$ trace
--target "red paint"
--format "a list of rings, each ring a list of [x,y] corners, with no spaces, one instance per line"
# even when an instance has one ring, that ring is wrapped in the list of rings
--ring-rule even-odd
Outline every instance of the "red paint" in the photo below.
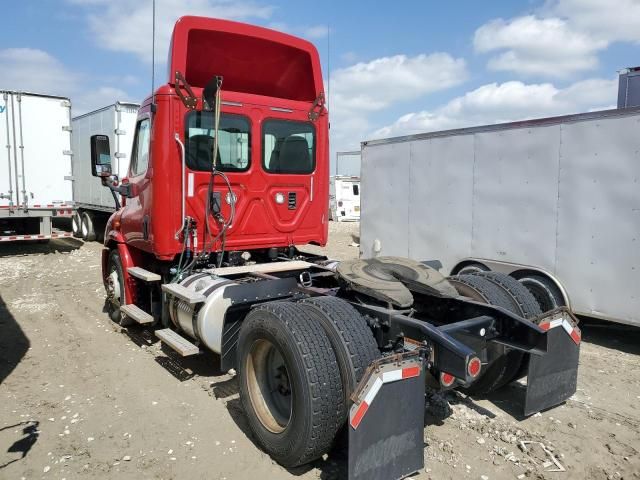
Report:
[[[362,401],[353,417],[350,422],[351,425],[354,430],[357,429],[369,407],[369,406],[366,401]]]
[[[202,88],[215,75],[223,75],[222,101],[241,105],[222,105],[222,112],[244,115],[250,123],[250,167],[246,172],[226,172],[237,198],[235,223],[227,233],[226,250],[250,250],[313,243],[325,246],[328,234],[328,193],[329,173],[328,116],[326,110],[313,123],[316,139],[316,167],[312,174],[268,174],[262,166],[262,126],[266,118],[309,122],[309,113],[316,98],[324,91],[318,52],[311,43],[279,32],[235,22],[197,17],[183,17],[175,24],[169,58],[169,80],[155,92],[156,111],[152,123],[149,167],[146,172],[136,176],[129,172],[128,181],[138,196],[127,199],[125,206],[112,217],[120,219],[120,227],[115,229],[111,220],[107,229],[106,244],[126,242],[131,251],[148,252],[160,260],[173,261],[183,248],[182,240],[174,237],[181,224],[181,151],[174,138],[176,132],[185,143],[185,116],[189,111],[176,94],[174,80],[175,70],[183,74],[198,99],[196,110],[202,110]],[[199,249],[204,245],[205,205],[210,173],[187,169],[187,176],[193,174],[194,196],[186,200],[186,215],[197,220]],[[276,204],[274,198],[276,192],[297,193],[297,208],[289,211],[287,203]],[[138,114],[138,121],[151,116],[151,97],[143,102]],[[224,198],[228,190],[217,176],[214,188]],[[222,212],[227,219],[231,210],[223,199]],[[210,219],[214,236],[219,226]],[[145,239],[143,226],[146,221],[148,234]],[[291,110],[287,114],[272,108]]]
[[[581,334],[580,330],[576,327],[574,327],[570,335],[573,341],[578,345],[581,343]]]

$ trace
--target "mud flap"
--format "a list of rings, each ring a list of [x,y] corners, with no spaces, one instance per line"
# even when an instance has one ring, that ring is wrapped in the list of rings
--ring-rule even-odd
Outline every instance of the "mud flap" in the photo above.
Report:
[[[348,480],[397,480],[412,474],[424,467],[424,443],[423,439],[425,399],[425,374],[421,359],[416,355],[409,356],[405,354],[394,357],[394,361],[382,360],[375,363],[368,369],[352,397],[354,401],[349,413]]]
[[[540,328],[547,331],[547,352],[542,355],[530,355],[524,411],[525,417],[559,404],[567,400],[577,391],[577,376],[581,335],[576,319],[565,309],[544,320],[539,324]]]

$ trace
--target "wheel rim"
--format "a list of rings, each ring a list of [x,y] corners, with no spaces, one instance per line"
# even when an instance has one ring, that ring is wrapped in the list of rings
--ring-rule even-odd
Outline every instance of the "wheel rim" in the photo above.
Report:
[[[107,286],[108,296],[112,304],[115,308],[119,308],[122,303],[121,300],[121,288],[119,276],[117,270],[114,268],[110,273],[107,279]]]
[[[77,216],[78,215],[74,215],[72,219],[72,229],[73,233],[78,234],[80,230],[79,219]]]
[[[543,284],[535,279],[526,277],[519,280],[532,294],[540,306],[542,311],[544,312],[552,310],[559,306],[550,290]]]
[[[290,422],[292,413],[292,392],[286,363],[279,350],[269,340],[262,339],[254,341],[246,360],[246,376],[247,388],[253,409],[262,425],[272,433],[282,433]]]
[[[88,227],[86,221],[82,221],[81,224],[82,229],[82,233],[83,237],[87,237],[88,235]]]

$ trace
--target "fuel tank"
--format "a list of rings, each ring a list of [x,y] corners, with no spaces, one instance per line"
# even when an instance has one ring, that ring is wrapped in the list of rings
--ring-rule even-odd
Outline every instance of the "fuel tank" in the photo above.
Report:
[[[206,299],[204,303],[191,304],[174,296],[169,303],[169,311],[171,320],[176,327],[190,337],[201,342],[214,352],[220,354],[221,352],[222,334],[226,312],[231,305],[231,300],[224,295],[225,289],[230,286],[238,284],[230,280],[217,277],[209,273],[196,273],[179,282],[181,286],[204,295]]]

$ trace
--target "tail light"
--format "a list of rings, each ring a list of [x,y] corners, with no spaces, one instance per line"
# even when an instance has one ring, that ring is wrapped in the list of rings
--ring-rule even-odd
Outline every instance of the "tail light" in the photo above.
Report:
[[[467,371],[470,377],[475,378],[478,376],[481,370],[481,362],[479,358],[478,357],[474,357],[468,362],[467,367]]]
[[[450,374],[445,372],[441,372],[440,377],[440,384],[444,387],[451,387],[454,383],[456,379],[456,377]]]

